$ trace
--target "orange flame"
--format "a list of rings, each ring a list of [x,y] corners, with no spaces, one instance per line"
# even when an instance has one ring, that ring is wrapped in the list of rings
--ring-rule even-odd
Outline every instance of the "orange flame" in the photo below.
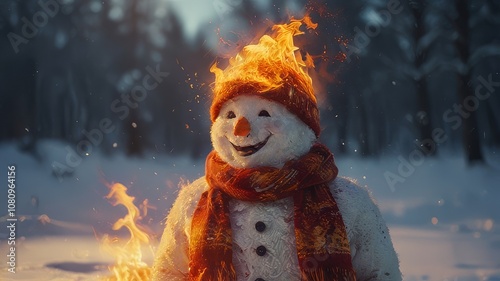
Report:
[[[299,29],[303,24],[309,29],[314,29],[318,26],[311,21],[310,17],[307,16],[300,20],[292,19],[290,24],[274,25],[272,29],[275,34],[269,35],[264,35],[259,39],[258,44],[245,46],[237,55],[229,59],[229,66],[223,70],[218,67],[216,63],[211,66],[210,71],[215,74],[215,81],[213,85],[213,91],[216,95],[223,92],[228,85],[233,83],[250,84],[255,85],[257,91],[262,93],[276,89],[281,88],[285,82],[285,76],[292,76],[293,80],[298,83],[304,92],[310,95],[313,100],[315,99],[311,76],[308,73],[308,68],[314,67],[312,57],[307,54],[305,61],[300,52],[298,47],[294,45],[293,37],[305,33]]]
[[[151,270],[146,263],[142,261],[142,246],[149,246],[149,237],[147,233],[141,230],[139,225],[135,223],[141,218],[139,209],[133,203],[135,197],[127,195],[127,187],[120,183],[116,183],[109,186],[110,191],[106,197],[108,199],[113,199],[112,206],[122,205],[125,206],[128,212],[124,217],[117,220],[112,227],[113,230],[120,230],[123,226],[127,228],[130,234],[130,239],[123,244],[118,237],[110,238],[107,234],[102,238],[101,245],[103,250],[111,254],[115,259],[117,263],[109,268],[115,276],[105,279],[109,281],[113,280],[122,281],[142,281],[149,280],[151,276]]]

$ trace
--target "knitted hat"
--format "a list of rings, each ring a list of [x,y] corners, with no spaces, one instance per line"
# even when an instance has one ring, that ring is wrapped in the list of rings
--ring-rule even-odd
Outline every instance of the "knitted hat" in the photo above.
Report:
[[[301,55],[294,53],[298,48],[293,45],[293,35],[303,34],[299,29],[302,21],[293,21],[288,25],[276,25],[272,28],[275,32],[273,37],[266,35],[262,36],[257,45],[248,45],[236,56],[230,59],[228,67],[223,70],[218,68],[215,63],[211,68],[211,72],[215,73],[216,78],[213,87],[214,97],[210,111],[212,123],[217,118],[224,103],[240,95],[254,95],[283,104],[290,112],[294,114],[314,131],[315,135],[319,136],[321,130],[320,126],[318,109],[311,78],[306,71],[307,64],[312,65],[312,60],[304,62]]]

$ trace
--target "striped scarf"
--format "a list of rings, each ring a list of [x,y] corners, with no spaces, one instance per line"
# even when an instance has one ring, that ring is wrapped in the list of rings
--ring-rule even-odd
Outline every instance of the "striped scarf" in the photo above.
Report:
[[[329,189],[328,183],[335,179],[338,173],[332,153],[323,145],[315,144],[308,153],[298,159],[289,161],[280,169],[271,167],[235,168],[221,160],[214,150],[208,155],[206,163],[206,179],[210,188],[203,193],[194,213],[191,226],[191,236],[189,248],[189,280],[210,281],[229,281],[236,280],[236,274],[232,261],[232,239],[228,205],[232,198],[245,201],[260,202],[269,202],[292,196],[294,203],[294,222],[297,253],[302,280],[330,280],[355,280],[355,273],[351,262],[350,247],[342,217],[337,205]]]

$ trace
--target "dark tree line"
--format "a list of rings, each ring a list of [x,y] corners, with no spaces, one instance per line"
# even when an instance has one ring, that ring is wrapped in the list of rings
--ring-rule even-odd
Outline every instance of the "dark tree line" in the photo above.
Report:
[[[273,23],[285,22],[299,7],[308,12],[319,25],[318,30],[300,42],[319,58],[316,70],[321,80],[323,140],[333,146],[336,153],[366,156],[378,156],[420,149],[429,157],[444,150],[463,147],[468,162],[483,162],[487,150],[500,147],[499,81],[500,61],[500,3],[492,0],[406,0],[308,1],[270,1],[265,5],[243,0],[239,5],[213,6],[212,19],[202,26],[194,39],[186,39],[184,28],[187,20],[165,1],[76,1],[58,5],[58,11],[38,28],[43,18],[36,18],[37,13],[44,10],[37,1],[5,0],[0,5],[0,141],[17,141],[22,149],[37,155],[37,142],[44,139],[59,139],[75,146],[98,128],[103,119],[109,118],[115,130],[103,134],[103,138],[92,148],[108,154],[118,150],[139,156],[146,152],[180,154],[202,157],[210,150],[208,108],[210,104],[210,84],[214,78],[208,69],[215,60],[223,62],[225,57],[271,27]],[[126,105],[126,99],[150,72],[147,67],[170,73],[135,106]],[[497,90],[476,105],[476,88],[483,84],[483,90]],[[448,139],[442,143],[425,141],[435,139],[435,128],[441,129]],[[24,36],[26,22],[26,18],[37,30],[31,38]],[[455,109],[455,104],[462,107],[462,111]]]
[[[328,116],[334,125],[331,134],[336,136],[340,152],[358,150],[363,156],[376,155],[389,151],[407,151],[418,149],[428,156],[433,155],[443,148],[452,148],[454,152],[457,145],[463,145],[468,163],[484,161],[484,148],[498,147],[499,120],[495,108],[499,109],[500,101],[493,91],[487,99],[479,101],[476,109],[475,90],[482,77],[489,81],[499,81],[500,35],[493,30],[500,27],[499,4],[493,1],[460,1],[446,0],[438,1],[410,0],[406,1],[354,1],[347,4],[341,1],[327,5],[339,7],[343,11],[361,11],[357,17],[350,18],[344,25],[355,32],[346,33],[350,39],[348,54],[351,60],[344,68],[339,83],[330,87],[330,103],[336,108]],[[442,130],[447,138],[444,143],[435,142],[433,134]],[[391,14],[389,20],[385,17],[392,3],[400,12]]]

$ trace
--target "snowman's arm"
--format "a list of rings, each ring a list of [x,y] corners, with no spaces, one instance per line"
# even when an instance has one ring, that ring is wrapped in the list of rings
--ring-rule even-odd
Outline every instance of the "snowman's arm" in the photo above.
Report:
[[[164,231],[157,251],[153,267],[153,276],[152,280],[157,281],[163,280],[176,281],[183,281],[187,280],[189,268],[189,259],[188,255],[189,245],[189,236],[191,224],[191,219],[200,197],[207,185],[204,177],[188,185],[181,188],[179,194],[170,211],[166,221],[166,226]]]
[[[332,193],[336,199],[343,216],[347,231],[351,248],[351,253],[353,265],[356,271],[357,279],[359,281],[375,280],[398,281],[402,280],[398,258],[393,246],[387,225],[383,219],[379,209],[371,197],[367,189],[359,186],[348,179],[343,178],[339,178],[334,181],[332,188]]]

